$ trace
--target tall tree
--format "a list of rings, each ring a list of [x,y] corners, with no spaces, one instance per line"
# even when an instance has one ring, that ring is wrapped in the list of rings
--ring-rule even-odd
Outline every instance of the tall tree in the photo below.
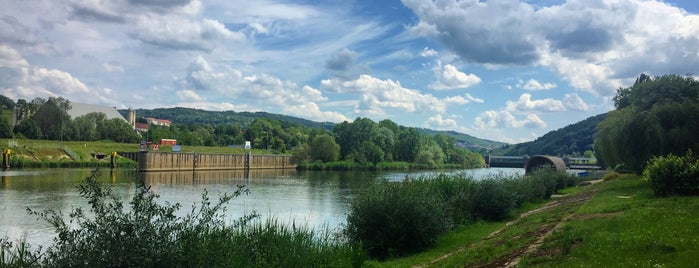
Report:
[[[594,143],[595,149],[605,164],[612,166],[623,165],[635,172],[640,172],[651,157],[665,155],[671,153],[682,156],[688,149],[699,151],[699,82],[690,76],[686,77],[675,75],[668,75],[652,78],[642,74],[632,87],[617,90],[617,95],[614,100],[617,109],[609,113],[608,117],[597,126]]]
[[[55,140],[63,139],[64,129],[65,125],[70,121],[70,117],[67,112],[71,107],[69,101],[60,97],[50,97],[48,101],[41,105],[33,116],[34,120],[42,131],[44,138]]]

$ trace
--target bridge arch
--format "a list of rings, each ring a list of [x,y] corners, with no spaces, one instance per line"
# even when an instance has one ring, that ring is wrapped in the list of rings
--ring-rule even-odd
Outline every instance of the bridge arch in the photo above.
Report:
[[[562,158],[551,156],[536,155],[531,157],[526,161],[525,166],[525,174],[529,174],[534,171],[541,168],[549,168],[556,171],[566,171],[567,167],[565,163]]]

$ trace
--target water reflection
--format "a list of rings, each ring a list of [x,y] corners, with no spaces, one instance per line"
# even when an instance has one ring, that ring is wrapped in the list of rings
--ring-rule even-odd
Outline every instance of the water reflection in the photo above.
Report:
[[[325,228],[333,229],[339,228],[344,224],[350,201],[356,193],[381,180],[398,181],[410,177],[419,177],[437,172],[394,172],[350,171],[337,172],[323,171],[298,171],[291,169],[272,169],[243,171],[235,170],[160,172],[141,172],[117,169],[100,171],[97,180],[110,186],[115,194],[120,195],[127,203],[133,195],[138,183],[148,185],[159,197],[158,202],[179,203],[183,206],[179,214],[184,215],[201,202],[202,192],[207,191],[211,200],[215,200],[225,193],[232,193],[237,189],[237,185],[246,185],[250,194],[234,198],[226,208],[226,220],[231,222],[254,211],[262,215],[261,220],[276,218],[282,223],[308,226],[316,229]],[[0,237],[7,237],[14,240],[24,237],[32,244],[48,244],[55,235],[48,224],[25,212],[28,207],[36,211],[51,210],[60,210],[67,214],[71,209],[79,207],[87,210],[87,201],[80,197],[76,185],[83,179],[91,174],[91,169],[40,169],[38,170],[10,170],[0,173],[1,182],[0,193]],[[474,178],[495,172],[519,172],[518,169],[467,170]],[[464,171],[450,171],[451,173]]]

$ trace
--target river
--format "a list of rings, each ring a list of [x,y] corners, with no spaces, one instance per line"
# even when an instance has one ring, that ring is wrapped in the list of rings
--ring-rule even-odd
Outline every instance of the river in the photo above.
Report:
[[[217,200],[221,194],[234,192],[238,185],[245,185],[249,190],[249,194],[234,198],[226,207],[226,221],[231,222],[254,211],[261,215],[262,220],[273,218],[284,224],[305,225],[317,230],[324,229],[338,230],[343,227],[351,198],[359,191],[375,182],[382,180],[399,181],[409,177],[414,178],[439,172],[383,172],[355,171],[337,172],[282,170],[253,170],[247,173],[243,171],[156,172],[140,173],[133,170],[112,170],[102,169],[97,181],[108,185],[125,200],[126,206],[135,191],[137,179],[143,180],[156,193],[160,195],[159,202],[180,203],[182,207],[178,214],[184,215],[190,211],[193,205],[200,204],[203,191],[208,191],[211,200]],[[87,210],[87,201],[79,195],[76,185],[91,173],[90,169],[27,169],[23,170],[9,170],[0,172],[0,238],[7,238],[12,242],[24,239],[32,245],[48,245],[55,236],[54,230],[44,221],[27,214],[27,208],[37,211],[51,210],[61,210],[67,215],[72,208],[80,207]],[[444,171],[450,173],[464,173],[477,179],[496,174],[524,174],[524,169],[492,168],[470,170]]]

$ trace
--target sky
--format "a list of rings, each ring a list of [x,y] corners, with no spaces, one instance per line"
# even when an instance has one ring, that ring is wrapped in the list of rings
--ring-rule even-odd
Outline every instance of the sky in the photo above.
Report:
[[[540,1],[494,0],[487,1],[465,0],[276,0],[24,0],[0,0],[0,93],[14,100],[59,97],[78,102],[126,109],[184,107],[216,111],[261,111],[290,115],[321,122],[350,122],[361,116],[378,122],[387,118],[403,126],[455,131],[486,139],[514,143],[532,140],[546,133],[613,109],[612,99],[618,88],[629,87],[641,73],[657,76],[667,74],[699,74],[699,3],[692,0],[544,0]]]

